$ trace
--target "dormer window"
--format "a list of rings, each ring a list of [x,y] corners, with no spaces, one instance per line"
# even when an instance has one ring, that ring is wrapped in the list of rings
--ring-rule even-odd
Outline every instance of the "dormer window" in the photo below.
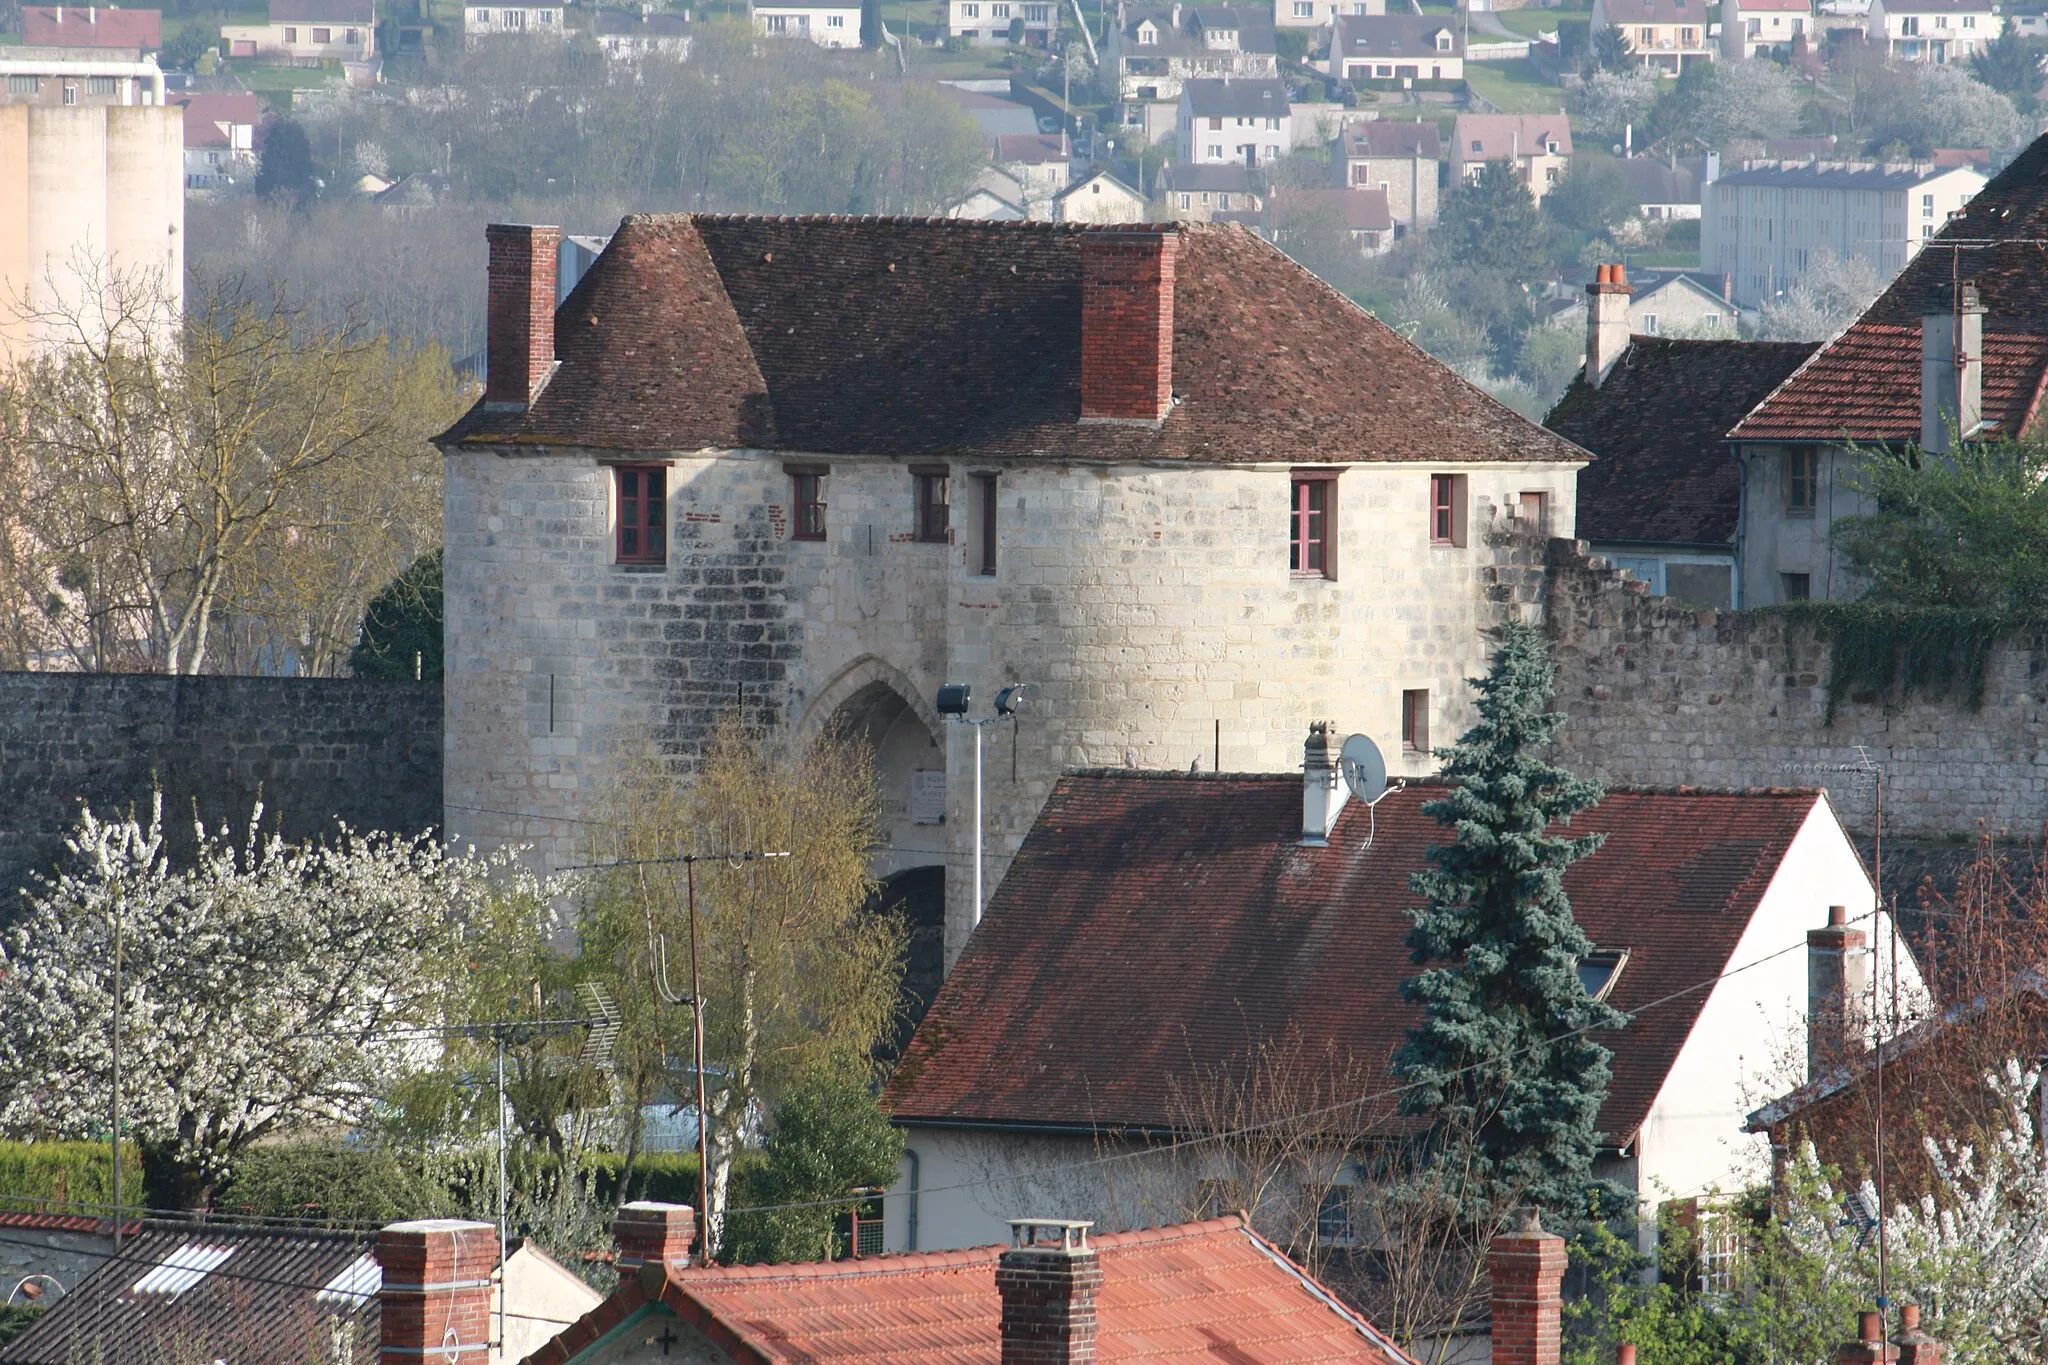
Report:
[[[1578,977],[1589,998],[1597,1002],[1606,1000],[1619,980],[1630,957],[1629,949],[1596,951],[1579,960],[1577,967]]]
[[[1158,29],[1148,20],[1139,26],[1137,33],[1137,40],[1140,45],[1156,45],[1158,38]]]
[[[1449,34],[1440,32],[1436,39],[1436,47],[1438,52],[1449,52],[1452,47],[1452,40]]]

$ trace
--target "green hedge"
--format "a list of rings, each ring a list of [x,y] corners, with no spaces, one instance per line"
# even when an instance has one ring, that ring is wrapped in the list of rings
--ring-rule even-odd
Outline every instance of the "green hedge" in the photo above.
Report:
[[[30,1204],[50,1205],[75,1204],[91,1209],[112,1205],[112,1152],[107,1143],[42,1141],[32,1142],[0,1141],[0,1205],[18,1209]],[[122,1180],[124,1206],[139,1208],[143,1203],[143,1173],[141,1156],[132,1144],[124,1148]]]

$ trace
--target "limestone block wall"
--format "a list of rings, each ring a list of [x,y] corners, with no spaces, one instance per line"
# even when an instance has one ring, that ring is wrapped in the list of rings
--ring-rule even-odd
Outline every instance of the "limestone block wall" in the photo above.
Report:
[[[805,736],[886,692],[900,713],[888,730],[882,774],[888,839],[876,872],[945,866],[949,961],[972,928],[974,737],[931,712],[941,682],[971,683],[979,716],[1005,682],[1033,687],[1023,715],[983,732],[987,892],[993,888],[1060,770],[1079,765],[1275,770],[1298,766],[1309,720],[1374,734],[1399,774],[1431,771],[1429,756],[1400,754],[1402,691],[1430,691],[1432,742],[1445,742],[1471,718],[1462,680],[1483,668],[1486,627],[1517,590],[1496,568],[1504,509],[1528,491],[1547,494],[1553,526],[1572,525],[1572,467],[1355,465],[1339,477],[1337,580],[1292,578],[1288,570],[1289,471],[1283,467],[1089,467],[955,462],[951,540],[917,541],[909,462],[746,451],[676,455],[669,470],[670,563],[645,570],[613,564],[610,475],[595,452],[564,450],[534,457],[455,451],[447,475],[447,801],[450,828],[483,841],[532,841],[555,867],[575,861],[584,828],[628,754],[651,747],[684,774],[719,712],[743,701],[749,721]],[[830,464],[826,541],[794,541],[788,460]],[[1461,548],[1429,544],[1429,474],[1466,474],[1470,533]],[[978,474],[998,477],[998,571],[978,574]],[[916,822],[909,791],[916,771],[944,772],[943,824]]]
[[[1981,708],[1960,696],[1849,694],[1828,722],[1829,646],[1810,625],[1787,613],[1692,611],[1647,594],[1646,586],[1587,554],[1583,543],[1551,542],[1546,610],[1558,667],[1557,707],[1570,716],[1559,737],[1559,756],[1569,767],[1612,783],[1826,787],[1849,829],[1866,839],[1871,829],[1876,785],[1857,769],[1867,760],[1885,769],[1885,830],[1887,839],[1971,835],[1981,829],[2033,836],[2048,819],[2048,641],[2026,636],[2002,639],[1992,649]]]

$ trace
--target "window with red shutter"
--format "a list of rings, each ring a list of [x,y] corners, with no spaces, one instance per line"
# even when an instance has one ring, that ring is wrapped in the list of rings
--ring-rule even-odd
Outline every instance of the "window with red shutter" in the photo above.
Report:
[[[667,548],[665,506],[665,468],[657,466],[616,466],[614,470],[616,501],[616,563],[665,565]]]

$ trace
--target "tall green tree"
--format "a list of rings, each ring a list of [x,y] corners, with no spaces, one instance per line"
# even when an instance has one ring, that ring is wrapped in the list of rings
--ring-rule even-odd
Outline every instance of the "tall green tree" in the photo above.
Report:
[[[369,602],[348,664],[355,676],[363,678],[440,680],[443,673],[443,555],[439,550],[420,557]]]
[[[1616,1196],[1593,1176],[1597,1115],[1609,1084],[1611,1055],[1588,1031],[1621,1026],[1622,1015],[1588,996],[1576,968],[1594,947],[1574,919],[1563,885],[1564,869],[1598,850],[1602,835],[1567,837],[1552,829],[1599,802],[1604,789],[1538,757],[1565,718],[1545,710],[1555,679],[1546,643],[1538,627],[1507,625],[1486,678],[1473,680],[1480,720],[1455,746],[1438,752],[1454,788],[1422,809],[1455,835],[1451,843],[1429,850],[1429,868],[1414,875],[1410,888],[1427,900],[1406,939],[1415,963],[1428,969],[1403,983],[1403,997],[1425,1011],[1395,1059],[1395,1073],[1410,1085],[1402,1100],[1406,1112],[1430,1116],[1440,1130],[1476,1133],[1481,1188],[1494,1198],[1504,1191],[1574,1219]]]
[[[1486,328],[1496,349],[1509,353],[1530,318],[1526,287],[1543,275],[1545,232],[1534,201],[1513,162],[1504,158],[1486,163],[1472,180],[1453,185],[1442,198],[1438,225],[1430,244],[1431,268],[1460,317]]]
[[[774,1111],[773,1128],[764,1145],[766,1164],[748,1183],[747,1203],[776,1207],[754,1214],[741,1207],[733,1212],[725,1259],[742,1263],[775,1263],[832,1259],[836,1220],[851,1207],[850,1191],[892,1185],[904,1147],[903,1135],[879,1109],[872,1088],[858,1070],[841,1066],[811,1072],[786,1093]]]
[[[292,120],[282,120],[269,130],[253,188],[258,197],[304,209],[317,192],[317,175],[310,143],[303,128]]]
[[[1874,512],[1837,522],[1832,536],[1853,570],[1868,582],[1866,598],[1887,604],[2016,613],[2048,610],[2048,448],[2036,441],[1964,443],[1951,455],[1933,455],[1911,446],[1900,452],[1872,451],[1847,476],[1847,482],[1874,502]]]
[[[862,48],[872,50],[879,49],[883,44],[883,22],[880,0],[861,0],[860,40]]]
[[[2007,96],[2021,113],[2031,115],[2036,111],[2043,78],[2040,62],[2043,55],[2043,44],[2036,40],[2023,39],[2009,26],[1998,38],[1974,55],[1970,63],[1970,73],[1986,86]]]

